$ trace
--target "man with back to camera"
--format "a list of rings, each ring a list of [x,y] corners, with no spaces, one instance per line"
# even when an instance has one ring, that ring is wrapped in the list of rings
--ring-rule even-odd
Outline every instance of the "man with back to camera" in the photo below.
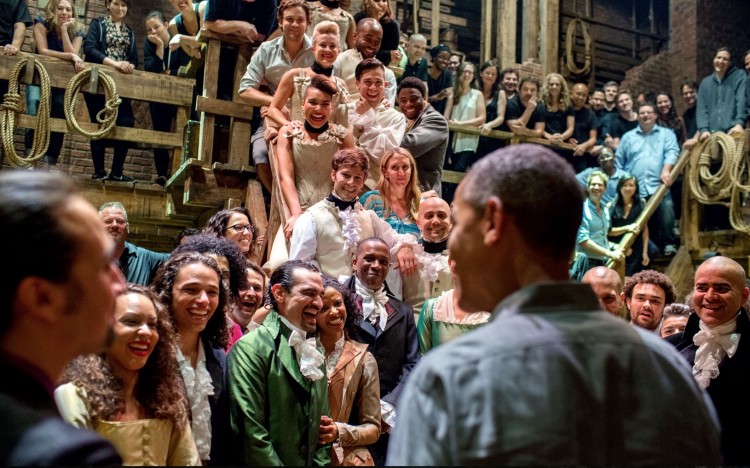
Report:
[[[122,461],[111,444],[92,432],[71,426],[61,420],[51,393],[66,364],[78,355],[103,351],[112,333],[116,297],[124,291],[124,280],[115,263],[114,243],[102,225],[93,206],[86,201],[68,179],[56,174],[9,170],[0,173],[0,242],[8,248],[3,258],[14,267],[5,269],[0,285],[1,315],[0,322],[0,421],[3,429],[0,439],[0,464],[5,465],[116,465]]]
[[[589,286],[568,281],[568,265],[582,214],[583,196],[571,168],[555,153],[541,146],[521,144],[502,149],[477,162],[460,184],[452,210],[454,224],[448,244],[455,267],[459,307],[468,312],[494,310],[492,320],[480,328],[431,351],[412,372],[400,400],[399,417],[387,457],[390,465],[457,465],[484,464],[508,465],[713,464],[720,463],[718,427],[713,409],[674,350],[654,334],[639,330],[600,310],[598,300]]]

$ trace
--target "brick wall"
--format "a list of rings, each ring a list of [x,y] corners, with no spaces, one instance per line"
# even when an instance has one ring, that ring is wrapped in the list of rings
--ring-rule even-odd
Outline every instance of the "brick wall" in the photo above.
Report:
[[[640,65],[629,69],[626,73],[625,78],[621,83],[621,87],[630,90],[634,97],[643,92],[652,91],[656,93],[666,90],[669,91],[672,89],[671,70],[671,54],[668,52],[661,52],[646,60]]]

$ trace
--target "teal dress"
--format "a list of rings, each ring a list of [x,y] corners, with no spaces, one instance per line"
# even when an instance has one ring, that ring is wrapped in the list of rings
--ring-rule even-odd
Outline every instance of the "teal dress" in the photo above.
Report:
[[[417,328],[420,355],[424,356],[429,350],[463,335],[479,327],[487,322],[490,316],[489,312],[478,312],[469,314],[461,320],[456,320],[453,302],[453,289],[443,293],[437,298],[428,299],[424,304],[420,312]]]
[[[399,234],[413,234],[419,241],[421,238],[421,233],[419,228],[412,216],[408,214],[403,219],[398,217],[393,210],[385,217],[383,200],[378,190],[373,190],[367,192],[360,197],[360,202],[364,208],[375,212],[380,218],[384,220]]]

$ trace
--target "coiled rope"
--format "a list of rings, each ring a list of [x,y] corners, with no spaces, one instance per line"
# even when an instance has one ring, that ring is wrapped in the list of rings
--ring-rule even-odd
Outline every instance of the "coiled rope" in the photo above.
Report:
[[[93,132],[89,132],[82,129],[76,119],[76,108],[77,96],[83,85],[91,79],[92,69],[87,69],[77,74],[71,79],[66,88],[64,99],[64,110],[67,123],[71,127],[78,133],[91,140],[96,140],[106,137],[115,127],[120,103],[122,102],[117,93],[116,85],[113,79],[108,75],[102,72],[98,72],[98,77],[103,86],[105,93],[105,107],[97,113],[96,118],[100,126],[99,130]]]
[[[750,162],[745,152],[745,137],[737,140],[722,132],[718,132],[711,135],[700,151],[692,151],[690,157],[690,171],[688,175],[689,186],[695,200],[703,204],[717,204],[727,206],[730,211],[730,223],[735,230],[745,233],[750,233],[750,225],[744,222],[742,215],[743,194],[750,191]],[[722,161],[716,172],[711,172],[711,164],[716,161]]]
[[[588,30],[588,26],[581,18],[574,18],[568,24],[566,32],[566,66],[569,71],[574,74],[588,74],[591,69],[592,55],[592,40]],[[580,25],[584,42],[584,65],[580,69],[576,64],[573,49],[575,42],[576,27]]]
[[[50,115],[50,82],[48,73],[42,64],[38,61],[34,61],[34,68],[39,73],[41,89],[41,99],[39,104],[33,142],[32,147],[28,156],[19,156],[15,150],[14,137],[16,116],[20,111],[20,105],[21,99],[18,82],[20,73],[25,67],[29,59],[23,57],[12,70],[10,75],[8,91],[4,96],[2,107],[2,115],[0,119],[0,136],[5,154],[12,165],[18,167],[28,167],[32,166],[45,155],[48,149],[50,137],[49,119]]]

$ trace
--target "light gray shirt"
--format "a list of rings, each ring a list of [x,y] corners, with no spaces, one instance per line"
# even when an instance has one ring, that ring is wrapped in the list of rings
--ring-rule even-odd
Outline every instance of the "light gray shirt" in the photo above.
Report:
[[[292,68],[305,68],[311,66],[314,61],[314,56],[311,50],[312,42],[309,36],[305,35],[302,48],[292,61],[284,46],[284,36],[279,37],[261,44],[257,51],[253,54],[246,71],[240,82],[239,89],[240,93],[249,88],[259,89],[264,84],[270,89],[271,94],[275,93],[284,74]]]
[[[587,284],[564,283],[532,284],[510,295],[495,308],[491,322],[430,352],[412,373],[399,402],[399,416],[390,443],[387,464],[392,465],[631,465],[688,465],[720,463],[718,422],[709,398],[696,384],[684,360],[670,345],[653,334],[630,327],[627,323],[599,309],[597,298]]]

